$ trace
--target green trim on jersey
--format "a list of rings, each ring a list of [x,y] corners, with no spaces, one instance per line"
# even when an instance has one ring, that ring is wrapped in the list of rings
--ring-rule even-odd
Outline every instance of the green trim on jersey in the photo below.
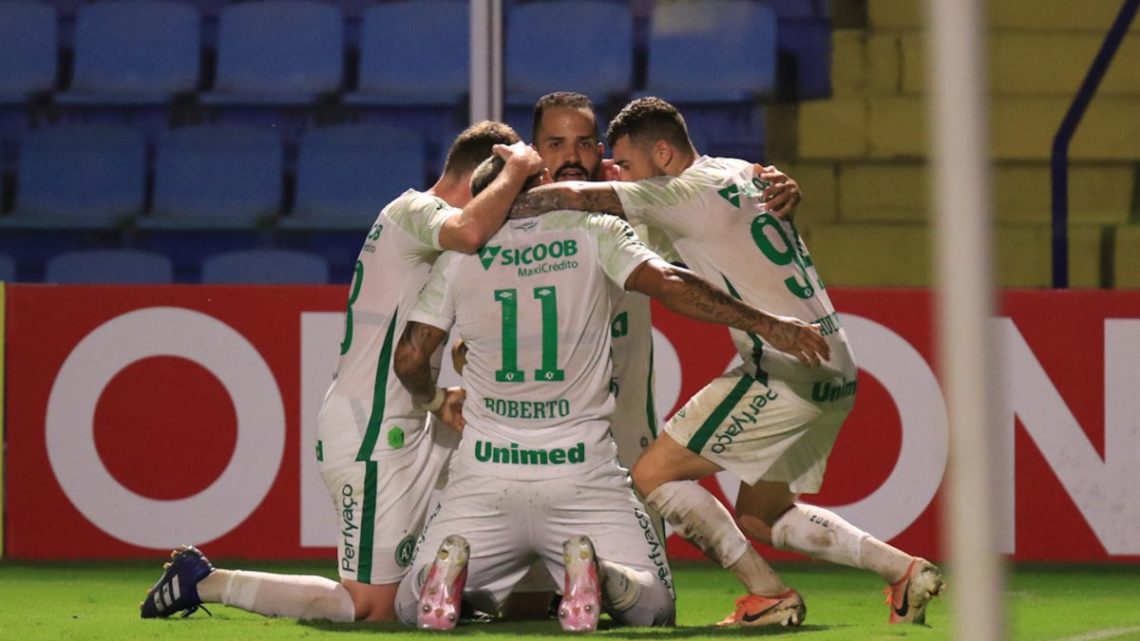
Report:
[[[373,558],[373,544],[375,529],[376,507],[378,479],[378,462],[369,459],[365,464],[365,472],[364,491],[360,529],[360,537],[357,578],[360,583],[371,584]]]
[[[649,430],[655,440],[658,436],[657,421],[657,417],[655,408],[654,389],[654,352],[652,340],[650,340],[649,363],[646,384],[646,417]]]
[[[768,375],[760,366],[760,359],[763,353],[764,347],[763,343],[757,335],[751,332],[745,332],[753,344],[753,362],[756,368],[756,378],[767,387],[768,381]],[[723,273],[721,275],[730,294],[735,298],[743,302],[742,298],[727,277]]]
[[[370,460],[379,436],[381,426],[384,416],[388,375],[391,364],[392,348],[394,333],[399,311],[397,306],[394,312],[387,330],[378,361],[377,372],[374,385],[372,409],[364,438],[355,460],[361,462]]]
[[[687,445],[688,449],[699,455],[715,431],[745,394],[755,380],[752,376],[745,374],[724,399],[712,412],[690,440]]]

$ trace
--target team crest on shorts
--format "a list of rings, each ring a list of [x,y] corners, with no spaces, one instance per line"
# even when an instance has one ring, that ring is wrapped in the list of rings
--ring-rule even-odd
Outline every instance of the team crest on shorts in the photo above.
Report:
[[[402,540],[395,549],[395,559],[399,567],[404,568],[409,566],[412,562],[416,541],[416,536],[409,535]]]

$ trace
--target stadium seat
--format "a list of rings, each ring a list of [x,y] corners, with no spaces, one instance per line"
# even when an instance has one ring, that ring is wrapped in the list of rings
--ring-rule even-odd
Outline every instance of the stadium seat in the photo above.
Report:
[[[296,251],[277,249],[254,249],[220,254],[209,258],[202,265],[201,282],[208,284],[324,284],[328,282],[329,270],[324,260],[318,256]]]
[[[139,218],[138,225],[145,228],[235,228],[252,227],[281,211],[283,185],[283,152],[281,140],[274,130],[234,126],[206,126],[168,130],[159,138],[156,151],[154,201],[150,216]]]
[[[200,15],[194,7],[169,0],[121,0],[81,6],[76,21],[74,71],[69,90],[56,96],[57,103],[63,105],[90,104],[165,104],[175,95],[193,92],[197,88],[199,69]]]
[[[45,264],[44,282],[66,284],[159,284],[172,282],[173,270],[171,260],[164,255],[132,249],[99,249],[66,253],[53,257]]]
[[[17,196],[14,214],[0,218],[0,226],[34,228],[110,228],[140,213],[144,205],[146,164],[144,139],[141,133],[129,127],[114,125],[81,125],[31,130],[22,141],[17,178]]]
[[[335,6],[300,0],[264,0],[227,6],[221,13],[219,25],[216,80],[213,91],[199,96],[204,105],[302,106],[312,104],[321,94],[330,94],[340,89],[343,70],[344,42],[343,13]]]
[[[468,3],[451,0],[418,0],[385,3],[372,6],[364,12],[360,37],[360,68],[357,89],[344,97],[346,105],[428,105],[453,106],[461,103],[469,88],[469,44],[470,32]]]
[[[366,230],[383,206],[408,188],[424,188],[424,140],[419,134],[409,130],[379,125],[350,125],[309,130],[301,140],[297,165],[296,197],[292,216],[281,219],[282,226],[297,228],[351,229]]]
[[[512,6],[507,12],[505,44],[506,68],[505,80],[507,103],[517,105],[531,105],[542,95],[552,91],[567,90],[581,92],[600,102],[627,95],[632,88],[633,66],[632,14],[629,6],[621,3],[586,0],[580,1],[548,0]]]
[[[51,91],[55,82],[58,51],[56,10],[50,5],[37,2],[3,1],[0,5],[0,43],[4,43],[0,55],[0,105],[21,105],[32,95]]]
[[[776,16],[771,7],[748,0],[677,0],[657,5],[653,11],[649,41],[646,93],[680,103],[744,102],[771,95],[775,91],[777,39]]]
[[[15,261],[10,257],[0,253],[0,282],[11,282],[16,280],[16,270]]]

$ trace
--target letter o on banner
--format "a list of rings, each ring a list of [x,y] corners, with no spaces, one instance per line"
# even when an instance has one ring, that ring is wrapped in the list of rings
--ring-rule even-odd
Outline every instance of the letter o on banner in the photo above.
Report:
[[[81,513],[104,532],[127,543],[143,547],[166,548],[185,542],[205,543],[222,536],[242,522],[260,504],[274,482],[284,452],[285,422],[282,395],[266,362],[246,338],[226,324],[206,314],[182,308],[156,307],[132,311],[105,322],[80,341],[62,365],[49,397],[45,425],[48,460],[64,492]],[[225,470],[210,486],[196,495],[177,500],[155,500],[139,495],[120,484],[107,470],[97,453],[94,436],[95,409],[102,392],[115,375],[136,361],[153,356],[176,356],[192,361],[216,375],[233,401],[237,420],[237,437],[234,452]]]
[[[948,421],[944,397],[934,373],[922,355],[908,342],[892,330],[877,322],[856,315],[842,315],[842,323],[856,352],[857,364],[878,379],[888,391],[898,410],[902,429],[900,451],[896,464],[883,484],[869,496],[834,510],[844,518],[884,540],[893,539],[913,524],[931,502],[943,479],[948,458]]]

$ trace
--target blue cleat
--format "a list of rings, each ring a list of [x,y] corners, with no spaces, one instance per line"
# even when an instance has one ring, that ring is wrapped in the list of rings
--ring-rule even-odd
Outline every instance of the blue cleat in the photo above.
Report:
[[[140,614],[142,618],[166,618],[177,612],[184,612],[184,618],[201,608],[210,614],[203,606],[197,590],[198,583],[213,572],[214,568],[207,558],[194,546],[181,546],[171,553],[171,561],[165,564],[163,575],[149,590],[144,601],[140,605]]]

